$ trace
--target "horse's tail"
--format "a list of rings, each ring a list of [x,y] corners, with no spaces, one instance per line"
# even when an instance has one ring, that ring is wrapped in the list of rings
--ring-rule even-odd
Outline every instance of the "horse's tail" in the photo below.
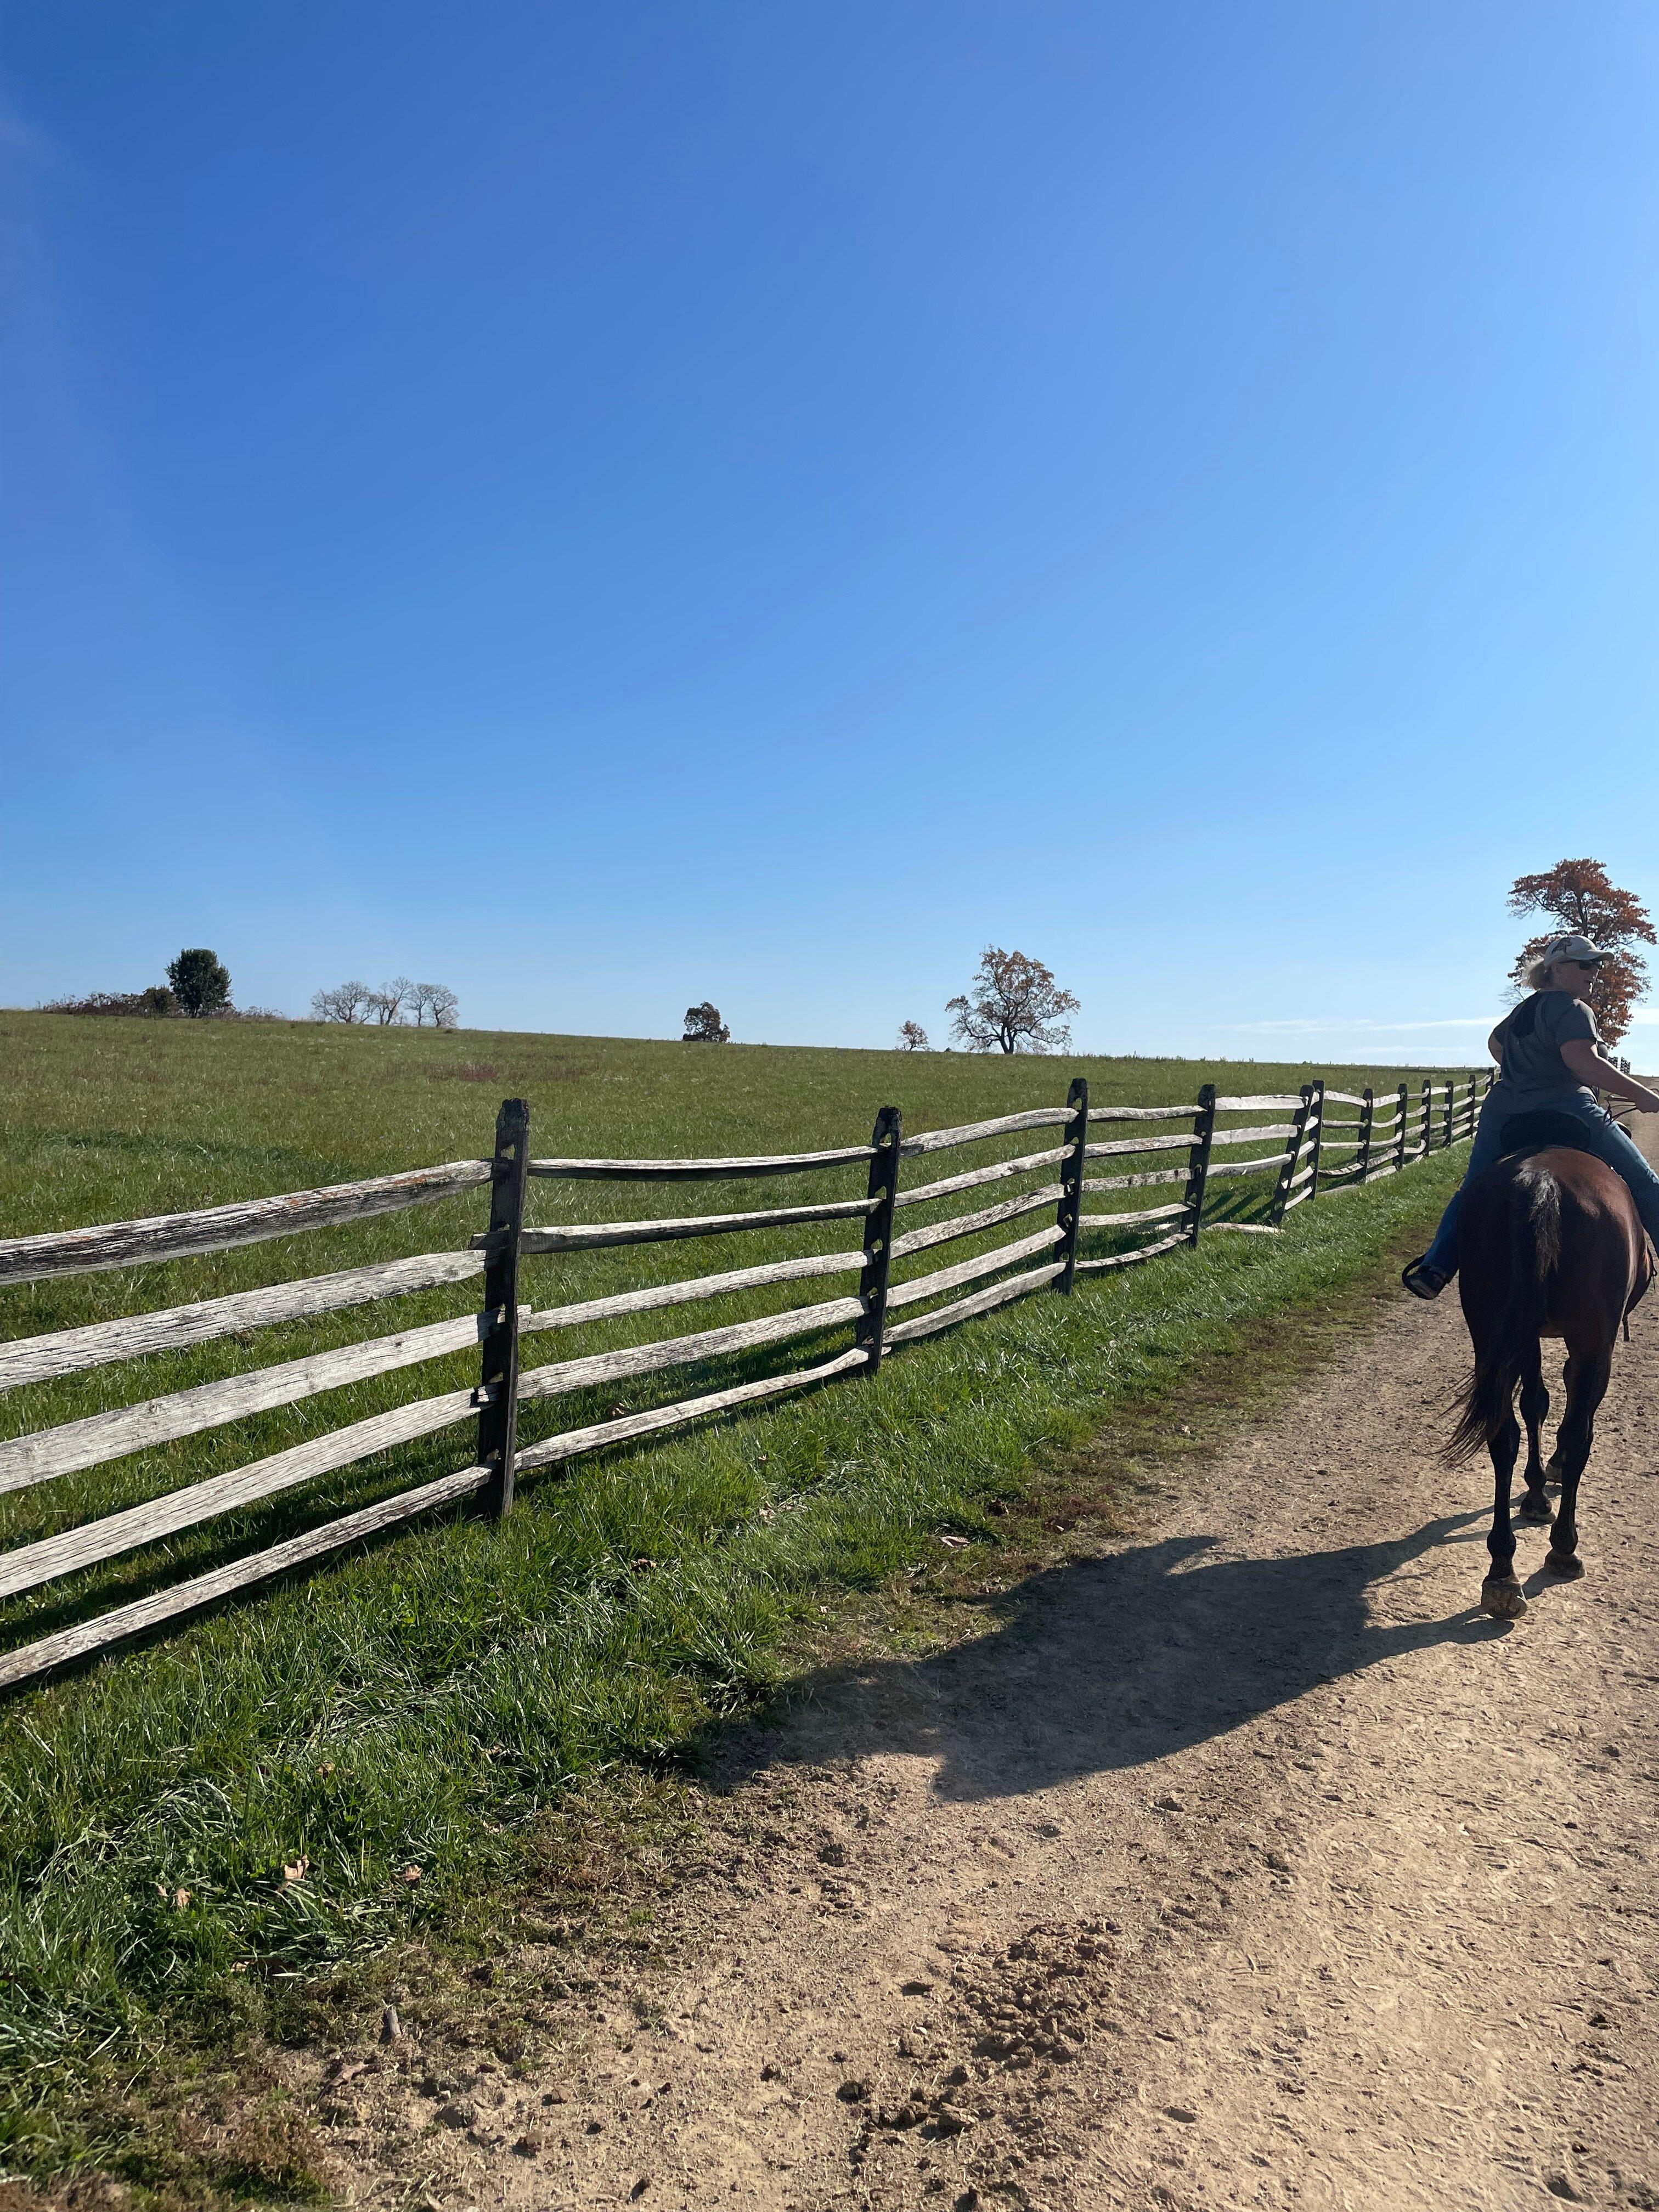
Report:
[[[1560,1188],[1547,1168],[1528,1161],[1516,1170],[1508,1194],[1509,1263],[1504,1305],[1477,1345],[1474,1370],[1457,1401],[1459,1416],[1445,1450],[1448,1462],[1457,1462],[1498,1437],[1511,1417],[1516,1390],[1533,1358],[1547,1316],[1549,1289],[1561,1255]]]

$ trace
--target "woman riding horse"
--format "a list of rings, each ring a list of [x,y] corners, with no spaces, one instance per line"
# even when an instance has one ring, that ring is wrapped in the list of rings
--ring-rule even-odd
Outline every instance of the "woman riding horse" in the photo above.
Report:
[[[1647,1234],[1659,1245],[1659,1175],[1594,1096],[1594,1088],[1629,1101],[1641,1112],[1659,1112],[1659,1093],[1620,1072],[1606,1057],[1588,1000],[1600,962],[1607,956],[1581,935],[1556,937],[1528,973],[1532,993],[1492,1031],[1487,1048],[1501,1071],[1485,1102],[1462,1182],[1448,1206],[1428,1250],[1403,1270],[1402,1282],[1420,1298],[1434,1299],[1456,1273],[1459,1262],[1459,1218],[1465,1190],[1504,1150],[1504,1127],[1516,1115],[1545,1110],[1568,1116],[1583,1128],[1583,1148],[1615,1170],[1628,1184]]]

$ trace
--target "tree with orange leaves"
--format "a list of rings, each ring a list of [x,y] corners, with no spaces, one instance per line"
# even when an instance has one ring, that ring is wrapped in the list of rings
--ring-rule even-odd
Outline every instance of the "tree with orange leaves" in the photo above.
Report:
[[[1506,903],[1517,916],[1540,911],[1553,918],[1550,931],[1529,939],[1518,954],[1512,974],[1518,987],[1524,988],[1527,972],[1554,936],[1567,931],[1583,935],[1605,951],[1589,999],[1601,1035],[1607,1044],[1616,1043],[1628,1030],[1633,1008],[1649,988],[1649,968],[1637,945],[1659,942],[1647,909],[1632,894],[1613,884],[1601,862],[1588,858],[1560,860],[1550,871],[1516,878]]]

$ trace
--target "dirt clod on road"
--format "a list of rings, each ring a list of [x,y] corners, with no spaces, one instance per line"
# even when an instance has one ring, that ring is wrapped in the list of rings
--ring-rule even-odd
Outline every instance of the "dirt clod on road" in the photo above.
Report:
[[[1659,1316],[1644,1308],[1619,1358],[1584,1488],[1583,1583],[1551,1586],[1540,1574],[1548,1532],[1522,1528],[1517,1565],[1534,1603],[1513,1625],[1478,1614],[1489,1476],[1485,1459],[1449,1474],[1437,1462],[1448,1388],[1468,1357],[1455,1297],[1427,1308],[1401,1297],[1327,1375],[1248,1432],[1135,1535],[1036,1577],[988,1603],[984,1633],[926,1660],[863,1665],[821,1679],[777,1731],[743,1736],[710,1809],[718,1866],[670,1906],[698,1963],[630,1991],[601,1990],[550,2072],[478,2062],[452,2079],[400,2045],[335,2094],[328,2139],[344,2197],[374,2205],[678,2208],[737,2204],[761,2212],[1325,2205],[1380,2212],[1575,2203],[1659,2208],[1654,1847],[1659,1587]]]

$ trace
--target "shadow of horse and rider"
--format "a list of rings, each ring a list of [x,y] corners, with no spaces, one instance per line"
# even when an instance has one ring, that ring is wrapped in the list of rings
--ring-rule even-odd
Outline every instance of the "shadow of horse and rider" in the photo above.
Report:
[[[1215,1536],[1177,1535],[1038,1573],[984,1602],[995,1625],[931,1659],[828,1668],[797,1687],[806,1705],[764,1746],[748,1730],[727,1740],[717,1769],[793,1759],[903,1753],[934,1759],[939,1794],[964,1801],[1019,1796],[1085,1775],[1145,1765],[1224,1735],[1326,1684],[1437,1644],[1482,1644],[1504,1630],[1550,1582],[1577,1576],[1576,1504],[1618,1330],[1651,1280],[1655,1260],[1629,1188],[1558,1115],[1530,1114],[1504,1124],[1514,1146],[1473,1179],[1465,1194],[1461,1296],[1475,1356],[1448,1457],[1488,1445],[1496,1477],[1493,1512],[1443,1516],[1397,1539],[1275,1557],[1218,1556]],[[1483,1522],[1488,1566],[1479,1603],[1443,1618],[1390,1620],[1370,1594],[1419,1570],[1443,1546],[1480,1543]],[[1524,1587],[1516,1572],[1510,1493],[1521,1439],[1516,1392],[1528,1443],[1520,1517],[1551,1528],[1549,1553]],[[1540,1431],[1550,1401],[1541,1377],[1541,1341],[1565,1340],[1567,1406],[1551,1468],[1543,1463]],[[1544,1496],[1550,1472],[1562,1482],[1559,1512]]]
[[[1480,1543],[1482,1513],[1439,1516],[1400,1539],[1277,1557],[1216,1557],[1217,1537],[1182,1534],[1046,1570],[980,1603],[993,1618],[988,1630],[927,1659],[856,1662],[823,1669],[798,1684],[770,1723],[737,1731],[715,1755],[716,1780],[728,1786],[770,1765],[886,1754],[918,1755],[936,1761],[938,1794],[963,1802],[1017,1796],[1088,1775],[1150,1765],[1291,1705],[1314,1686],[1360,1674],[1377,1663],[1445,1644],[1483,1644],[1504,1632],[1471,1605],[1449,1616],[1395,1621],[1378,1618],[1370,1593],[1418,1568],[1445,1545]]]

